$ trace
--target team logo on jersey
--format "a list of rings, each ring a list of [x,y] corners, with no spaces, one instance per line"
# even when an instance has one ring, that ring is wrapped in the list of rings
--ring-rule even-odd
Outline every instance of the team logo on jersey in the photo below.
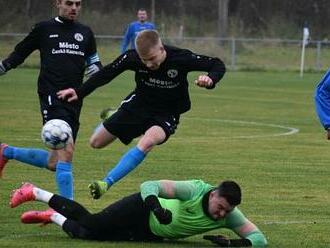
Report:
[[[75,33],[74,36],[75,39],[80,42],[83,41],[84,38],[82,34],[80,33]]]
[[[178,71],[174,69],[171,69],[167,71],[167,75],[171,78],[175,78],[178,74]]]

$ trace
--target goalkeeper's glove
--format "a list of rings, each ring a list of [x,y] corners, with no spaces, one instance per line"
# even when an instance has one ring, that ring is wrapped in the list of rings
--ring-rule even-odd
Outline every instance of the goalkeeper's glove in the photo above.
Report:
[[[6,69],[2,61],[0,61],[0,76],[5,74],[7,70]]]
[[[149,210],[153,212],[160,224],[164,224],[166,225],[171,223],[172,221],[172,215],[171,211],[162,207],[158,199],[155,195],[151,195],[147,197],[146,196],[145,203],[146,205]]]
[[[229,239],[221,235],[205,235],[204,234],[203,239],[211,241],[212,243],[216,244],[221,247],[251,247],[252,245],[251,241],[248,239]]]
[[[102,69],[102,67],[101,63],[97,62],[99,63],[95,63],[88,66],[86,70],[85,75],[86,76],[89,78],[96,73]]]

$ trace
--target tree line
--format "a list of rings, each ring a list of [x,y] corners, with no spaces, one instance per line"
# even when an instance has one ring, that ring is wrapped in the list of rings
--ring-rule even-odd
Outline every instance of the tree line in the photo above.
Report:
[[[135,19],[136,9],[141,8],[148,9],[150,17],[155,21],[158,28],[168,35],[176,35],[182,27],[186,36],[196,36],[261,37],[300,38],[303,25],[307,23],[314,39],[326,39],[329,35],[327,23],[330,23],[330,17],[328,13],[330,6],[330,0],[244,0],[210,0],[204,1],[194,0],[82,0],[83,6],[81,21],[90,25],[94,30],[96,34],[121,35],[129,22]],[[12,1],[0,0],[0,32],[27,32],[33,23],[46,19],[57,14],[54,5],[55,0],[18,0]]]

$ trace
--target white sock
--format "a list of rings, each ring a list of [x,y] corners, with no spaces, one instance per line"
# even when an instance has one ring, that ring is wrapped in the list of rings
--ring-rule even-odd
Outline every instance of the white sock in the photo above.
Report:
[[[36,200],[46,203],[48,203],[51,198],[54,194],[50,192],[46,191],[36,187],[33,188],[33,193],[36,198]]]
[[[64,223],[67,219],[67,218],[59,213],[56,212],[52,214],[50,218],[52,222],[62,227]]]

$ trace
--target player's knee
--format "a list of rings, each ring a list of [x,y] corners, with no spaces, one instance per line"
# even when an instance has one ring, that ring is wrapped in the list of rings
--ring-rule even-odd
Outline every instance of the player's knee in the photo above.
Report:
[[[56,166],[57,160],[50,160],[49,159],[47,168],[51,171],[56,171]]]
[[[145,153],[149,152],[156,144],[157,146],[157,144],[153,139],[146,137],[145,137],[139,141],[137,147],[142,151]]]
[[[91,137],[89,141],[90,146],[95,149],[98,149],[103,147],[101,140],[95,137]]]

